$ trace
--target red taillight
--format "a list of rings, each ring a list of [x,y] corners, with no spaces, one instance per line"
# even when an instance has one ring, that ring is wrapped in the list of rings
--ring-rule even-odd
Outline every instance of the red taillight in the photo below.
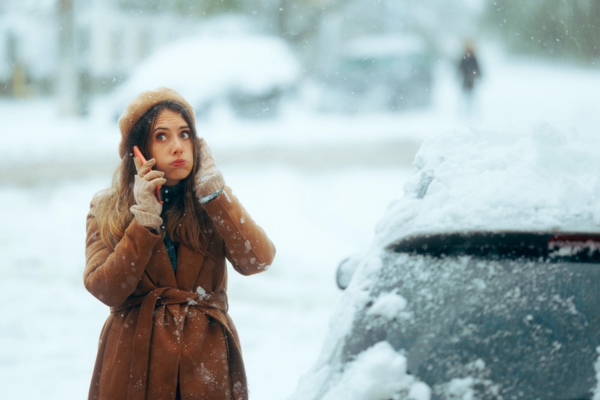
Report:
[[[600,236],[594,235],[564,235],[558,234],[560,235],[555,235],[550,238],[548,242],[550,243],[557,242],[595,242],[600,243]]]
[[[549,256],[552,257],[594,257],[595,259],[600,251],[600,236],[594,235],[570,235],[555,235],[549,239],[548,244]]]

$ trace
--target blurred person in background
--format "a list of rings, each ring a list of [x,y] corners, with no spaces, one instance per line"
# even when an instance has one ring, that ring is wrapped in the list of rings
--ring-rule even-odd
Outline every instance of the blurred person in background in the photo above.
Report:
[[[226,257],[240,274],[249,275],[264,271],[273,261],[276,249],[265,233],[253,220],[227,186],[204,139],[197,137],[192,107],[175,91],[165,88],[141,93],[128,105],[118,121],[122,136],[119,153],[122,160],[114,176],[112,186],[93,197],[87,221],[85,288],[110,308],[110,314],[101,333],[98,352],[88,399],[112,400],[119,399],[193,399],[224,400],[248,398],[247,383],[238,334],[228,313]],[[138,146],[147,162],[132,154],[132,146]]]
[[[472,40],[466,40],[464,44],[464,51],[458,65],[458,69],[462,82],[463,104],[462,103],[463,112],[468,116],[472,116],[475,100],[475,88],[476,84],[481,78],[481,71],[475,52],[475,46]]]

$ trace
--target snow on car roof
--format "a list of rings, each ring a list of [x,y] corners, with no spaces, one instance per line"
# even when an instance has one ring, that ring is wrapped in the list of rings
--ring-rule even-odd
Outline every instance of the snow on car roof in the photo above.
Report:
[[[287,44],[281,39],[270,36],[254,34],[230,34],[224,35],[202,34],[197,36],[187,37],[170,43],[153,54],[131,73],[130,78],[115,90],[116,102],[124,105],[142,91],[164,86],[175,89],[195,107],[212,98],[218,97],[232,90],[238,90],[245,93],[263,94],[274,88],[286,87],[293,84],[298,79],[300,72],[299,62]]]
[[[385,246],[411,236],[449,232],[502,230],[519,231],[600,232],[600,148],[598,138],[574,132],[561,132],[546,125],[525,131],[489,130],[467,129],[430,138],[423,143],[413,163],[418,170],[405,185],[405,196],[392,202],[377,226],[375,244]]]

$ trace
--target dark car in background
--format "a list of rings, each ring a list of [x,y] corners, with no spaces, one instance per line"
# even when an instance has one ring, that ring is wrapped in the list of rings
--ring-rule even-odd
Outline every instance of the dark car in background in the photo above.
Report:
[[[433,56],[426,42],[419,37],[410,35],[376,35],[355,38],[346,44],[337,58],[333,72],[322,79],[327,90],[322,103],[322,108],[335,111],[352,112],[375,111],[397,111],[427,107],[431,102],[431,96],[433,69]]]
[[[386,341],[399,351],[405,352],[408,372],[432,388],[432,399],[446,399],[450,382],[457,377],[469,377],[473,399],[591,399],[596,382],[596,363],[600,341],[600,234],[535,232],[487,232],[481,231],[418,236],[406,238],[383,249],[381,272],[369,290],[369,298],[376,299],[387,293],[394,293],[406,300],[407,308],[398,308],[394,318],[383,318],[371,312],[372,300],[356,313],[352,328],[341,347],[342,363],[351,362],[359,354],[379,342]],[[338,285],[345,286],[352,271],[352,259],[340,265],[338,272]]]

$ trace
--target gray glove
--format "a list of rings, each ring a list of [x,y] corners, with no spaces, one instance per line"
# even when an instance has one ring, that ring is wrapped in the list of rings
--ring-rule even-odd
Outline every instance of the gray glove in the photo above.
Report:
[[[210,149],[203,138],[199,138],[200,156],[200,167],[195,177],[195,193],[201,204],[203,204],[215,198],[222,192],[225,185],[224,179],[222,174],[215,164],[214,158]]]
[[[156,197],[155,192],[156,187],[166,183],[166,179],[163,178],[164,173],[160,171],[152,171],[151,169],[156,161],[152,159],[143,164],[140,159],[136,157],[134,161],[138,173],[135,177],[133,192],[136,203],[130,209],[136,220],[145,227],[159,231],[163,221],[160,215],[162,211],[162,206]]]

